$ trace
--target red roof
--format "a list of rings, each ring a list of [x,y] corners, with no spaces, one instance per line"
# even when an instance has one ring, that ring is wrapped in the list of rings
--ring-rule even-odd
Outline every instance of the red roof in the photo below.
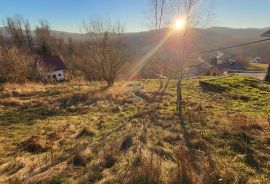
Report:
[[[53,71],[65,69],[66,67],[62,59],[60,58],[62,57],[56,56],[46,56],[41,59],[41,60],[45,66],[46,67],[53,70]]]
[[[223,68],[220,67],[220,66],[214,65],[216,66],[211,66],[213,67],[209,68],[209,71],[211,71],[217,74],[222,74],[227,70]]]

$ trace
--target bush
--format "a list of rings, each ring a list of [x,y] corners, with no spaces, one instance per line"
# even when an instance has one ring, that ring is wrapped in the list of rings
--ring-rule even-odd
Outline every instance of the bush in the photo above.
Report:
[[[32,81],[37,80],[38,76],[38,73],[36,69],[34,56],[26,53],[14,47],[10,48],[12,49],[9,49],[0,56],[0,82],[11,82],[24,83],[28,81]]]

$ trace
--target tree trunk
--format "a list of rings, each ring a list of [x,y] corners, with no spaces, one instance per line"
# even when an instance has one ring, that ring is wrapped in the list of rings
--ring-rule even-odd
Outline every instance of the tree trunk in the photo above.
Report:
[[[177,84],[177,110],[181,123],[183,122],[183,111],[182,107],[183,109],[182,103],[183,99],[182,101],[182,79],[179,79],[178,83]]]
[[[266,81],[270,82],[270,63],[268,69],[268,70],[265,77],[265,81]]]
[[[110,80],[106,80],[107,84],[107,87],[110,88],[112,87],[114,83],[114,79],[108,79]]]

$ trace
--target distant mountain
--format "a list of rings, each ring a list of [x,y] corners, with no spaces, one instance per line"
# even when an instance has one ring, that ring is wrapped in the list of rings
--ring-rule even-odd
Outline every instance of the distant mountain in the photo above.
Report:
[[[61,31],[51,30],[52,35],[56,36],[57,38],[61,38],[65,40],[66,41],[71,38],[74,40],[80,41],[81,39],[82,41],[82,35],[78,33],[73,33]],[[1,32],[4,36],[8,36],[8,34],[5,27],[0,27],[0,34]],[[35,32],[33,31],[32,30],[32,35],[35,36]]]
[[[203,30],[203,34],[202,39],[200,43],[204,46],[206,50],[219,48],[223,47],[230,46],[257,40],[263,39],[261,36],[264,32],[270,29],[270,28],[254,29],[256,28],[242,29],[236,29],[220,27],[214,27]],[[223,51],[224,53],[232,55],[248,56],[253,57],[257,56],[266,57],[270,57],[270,42],[265,42],[263,43],[254,44],[246,46],[230,49]]]
[[[264,28],[258,29],[254,28],[244,29],[237,29],[221,27],[213,27],[205,29],[194,29],[194,30],[198,36],[196,44],[200,49],[202,51],[211,50],[239,44],[262,39],[261,35],[266,31],[270,29],[270,28]],[[168,30],[164,29],[160,29],[162,30],[136,33],[125,33],[126,38],[133,48],[137,50],[148,50],[158,44],[167,34]],[[245,56],[252,57],[261,56],[259,57],[270,58],[270,41],[241,47],[221,51],[228,55]],[[170,40],[166,45],[170,45],[174,40]],[[210,54],[215,55],[215,52]]]
[[[204,50],[214,49],[251,41],[255,41],[263,38],[259,36],[261,35],[270,28],[264,28],[256,29],[258,28],[238,29],[222,27],[212,27],[205,29],[193,29],[198,33],[199,37],[198,43],[201,49]],[[143,32],[128,33],[124,33],[124,36],[130,48],[135,50],[138,54],[142,54],[148,51],[156,45],[167,35],[168,29],[165,28],[160,30],[155,30]],[[253,57],[257,56],[264,57],[270,57],[270,42],[263,43],[257,44],[231,49],[225,50],[224,53],[232,55],[241,55]],[[87,36],[77,33],[72,33],[52,30],[53,35],[66,41],[71,38],[75,41],[81,41]],[[6,36],[8,36],[4,28],[0,28],[0,31]]]

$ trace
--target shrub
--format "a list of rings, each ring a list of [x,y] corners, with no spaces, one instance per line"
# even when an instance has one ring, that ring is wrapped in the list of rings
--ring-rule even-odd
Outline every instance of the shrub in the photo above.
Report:
[[[24,83],[28,81],[33,81],[37,79],[38,78],[38,74],[35,65],[35,61],[34,56],[31,55],[26,53],[15,47],[13,47],[2,53],[2,58],[0,55],[0,82],[13,82]]]

